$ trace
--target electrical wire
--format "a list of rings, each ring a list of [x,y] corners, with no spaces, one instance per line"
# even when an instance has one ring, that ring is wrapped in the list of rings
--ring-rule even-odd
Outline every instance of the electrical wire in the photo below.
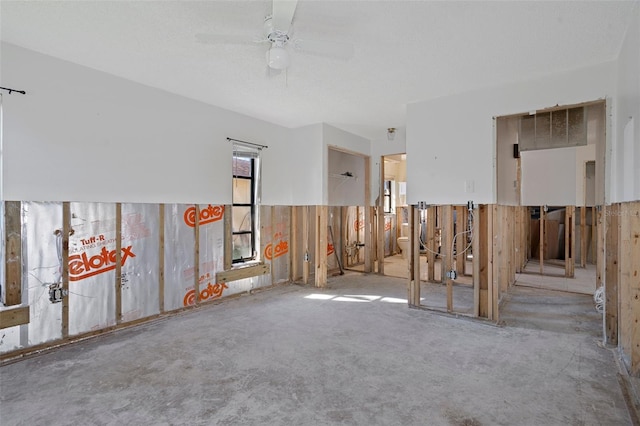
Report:
[[[475,223],[473,220],[473,212],[471,209],[469,212],[469,221],[471,224],[470,229],[455,234],[452,240],[451,253],[453,253],[455,245],[455,242],[458,236],[466,234],[470,234],[470,241],[465,249],[460,253],[453,254],[453,258],[463,254],[472,246],[474,225]],[[424,246],[425,250],[439,256],[445,259],[446,255],[432,250],[428,248],[427,244],[422,238],[422,232],[420,232],[419,237],[421,244]],[[424,210],[421,209],[421,224],[422,222],[422,214]]]
[[[596,311],[600,313],[604,313],[605,295],[605,293],[604,286],[600,286],[595,292],[593,296]]]
[[[463,235],[469,233],[470,235],[470,240],[467,246],[461,253],[457,253],[453,255],[454,258],[465,253],[471,246],[473,241],[473,228],[474,230],[473,212],[469,210],[469,222],[471,225],[469,230],[461,232],[457,234],[453,237],[452,244],[451,252],[452,254],[455,246],[455,244],[456,238],[461,235]]]

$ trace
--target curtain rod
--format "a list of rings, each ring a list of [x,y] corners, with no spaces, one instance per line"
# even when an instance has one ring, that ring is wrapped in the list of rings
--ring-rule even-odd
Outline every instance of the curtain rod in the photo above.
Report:
[[[13,89],[12,88],[0,87],[1,90],[5,90],[9,92],[9,94],[10,94],[14,92],[19,93],[25,95],[26,95],[26,91]]]
[[[226,139],[229,141],[237,142],[240,143],[245,144],[259,148],[259,149],[268,148],[268,146],[254,143],[240,140],[235,139],[227,137]]]

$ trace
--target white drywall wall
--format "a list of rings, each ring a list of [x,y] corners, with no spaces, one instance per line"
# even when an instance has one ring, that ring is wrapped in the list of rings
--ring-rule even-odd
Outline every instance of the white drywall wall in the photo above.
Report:
[[[632,22],[628,30],[617,61],[617,93],[613,126],[614,140],[612,144],[612,167],[613,171],[610,202],[616,202],[640,200],[640,124],[640,62],[640,4],[636,1]],[[625,135],[627,139],[625,144]]]
[[[604,108],[600,105],[591,105],[586,107],[587,121],[587,145],[557,149],[549,149],[521,152],[522,176],[522,205],[565,205],[572,204],[580,206],[584,204],[585,186],[585,164],[589,161],[597,161],[596,154],[598,144],[605,144],[604,128],[605,124]],[[569,176],[573,170],[574,176]],[[605,160],[600,158],[601,163]],[[573,189],[569,186],[573,184]]]
[[[335,150],[330,148],[328,154],[328,203],[332,206],[343,206],[364,205],[365,197],[364,191],[365,187],[365,163],[367,160],[363,157]],[[344,176],[345,172],[351,174],[351,177]]]
[[[586,190],[585,186],[586,168],[586,163],[590,161],[597,161],[596,156],[596,144],[589,144],[587,145],[574,148],[575,150],[575,181],[576,185],[575,202],[575,206],[581,206],[585,204],[585,198]]]
[[[371,154],[371,141],[365,138],[324,123],[322,125],[322,136],[324,144],[324,148],[322,157],[323,165],[322,170],[328,170],[328,163],[329,148],[347,151],[351,153],[358,154],[369,157]],[[329,186],[328,177],[325,173],[323,183],[323,200],[322,204],[329,204]],[[362,179],[362,190],[364,194],[364,178]]]
[[[263,205],[320,205],[323,201],[322,188],[325,174],[322,161],[323,155],[322,124],[315,124],[295,129],[289,129],[288,143],[272,151],[270,147],[263,156],[270,155],[271,163],[276,165],[270,171],[270,176],[263,179],[263,194],[267,193],[263,198]]]
[[[2,43],[2,86],[19,88],[28,91],[26,96],[15,94],[3,97],[4,124],[3,129],[3,196],[8,200],[197,203],[231,203],[231,146],[226,137],[268,145],[263,162],[263,203],[301,204],[297,198],[321,201],[322,187],[293,188],[282,197],[281,192],[298,178],[301,171],[321,167],[321,163],[308,165],[310,147],[293,144],[295,133],[285,128],[155,89],[15,46]],[[319,156],[322,148],[321,138],[307,142],[316,145]]]
[[[495,140],[494,117],[540,109],[556,105],[574,104],[598,99],[613,95],[615,90],[615,61],[536,79],[412,104],[407,106],[407,147],[408,202],[412,204],[421,201],[437,204],[463,204],[470,200],[479,203],[495,203],[497,198],[495,188]],[[567,195],[570,199],[575,198],[575,188]]]
[[[513,155],[513,145],[518,143],[518,128],[519,118],[512,116],[497,119],[496,123],[497,129],[497,149],[496,154],[497,172],[497,203],[505,205],[518,205],[519,197],[517,183],[517,160]]]
[[[545,205],[558,206],[575,205],[576,199],[576,150],[573,146],[569,148],[563,148],[525,151],[521,153],[522,165],[522,205],[534,206]]]

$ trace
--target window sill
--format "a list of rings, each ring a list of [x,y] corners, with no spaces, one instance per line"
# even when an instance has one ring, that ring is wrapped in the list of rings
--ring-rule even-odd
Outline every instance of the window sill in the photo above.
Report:
[[[270,272],[270,264],[265,264],[257,260],[255,260],[239,264],[233,265],[231,269],[226,271],[220,272],[216,274],[216,282],[222,282],[226,283],[252,277],[269,274]]]

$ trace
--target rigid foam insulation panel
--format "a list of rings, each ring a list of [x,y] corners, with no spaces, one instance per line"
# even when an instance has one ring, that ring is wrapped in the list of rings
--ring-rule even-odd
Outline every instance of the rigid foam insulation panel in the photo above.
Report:
[[[296,238],[296,245],[299,251],[297,258],[297,269],[299,272],[298,280],[301,280],[303,275],[304,259],[305,252],[303,244],[303,213],[306,209],[309,218],[308,235],[308,248],[309,270],[310,276],[314,275],[315,267],[315,206],[302,206],[298,207],[293,207],[298,209],[298,220],[297,227],[292,238]]]
[[[339,206],[337,207],[328,207],[328,217],[327,219],[329,228],[327,232],[327,268],[329,272],[340,268],[336,259],[336,255],[341,258],[340,230],[341,228],[341,210]]]
[[[216,283],[215,278],[217,273],[224,271],[224,205],[199,205],[200,213],[199,236],[199,262],[198,279],[201,303],[216,299],[228,294],[228,284]],[[194,276],[192,272],[185,275],[191,280],[183,299],[183,305],[188,306],[195,302]],[[190,206],[188,210],[193,216],[194,207]],[[185,224],[192,221],[185,220]]]
[[[384,255],[389,256],[397,252],[397,222],[395,214],[388,214],[384,216],[385,225],[384,226]]]
[[[172,310],[192,305],[196,302],[195,287],[196,274],[195,245],[196,210],[195,205],[178,205],[165,205],[165,310]],[[200,206],[199,236],[198,282],[201,302],[221,297],[227,286],[215,283],[216,273],[223,270],[223,261],[222,250],[224,233],[222,217],[222,206]]]
[[[347,247],[347,266],[351,266],[358,265],[364,262],[364,251],[362,247],[357,247],[356,244],[364,244],[365,240],[365,207],[361,206],[349,206],[347,212],[347,222],[344,227],[346,240],[345,246]]]
[[[115,309],[115,286],[116,214],[115,203],[82,203],[72,202],[70,205],[72,233],[69,238],[69,335],[75,335],[108,327],[116,324]],[[135,260],[135,250],[131,244],[123,244],[121,252],[123,266]]]
[[[62,283],[62,203],[34,202],[23,202],[23,252],[27,252],[23,259],[23,278],[26,282],[28,291],[23,294],[22,303],[30,306],[30,323],[24,326],[27,330],[27,344],[22,346],[30,346],[62,338],[62,303],[52,303],[49,298],[49,285]]]
[[[177,309],[189,304],[189,298],[188,293],[194,289],[195,283],[194,279],[195,265],[195,232],[191,212],[195,213],[195,206],[182,204],[165,205],[165,246],[164,250],[165,258],[165,310],[169,311]]]
[[[5,214],[4,201],[0,201],[0,219],[1,223],[0,228],[0,241],[2,242],[0,245],[0,278],[0,283],[2,284],[2,288],[0,288],[0,293],[1,297],[0,308],[2,307],[2,302],[4,302],[4,295],[5,287],[4,289],[5,277],[5,246],[6,242],[5,231]]]
[[[157,204],[121,204],[121,232],[122,248],[130,251],[136,257],[128,257],[122,266],[121,271],[122,276],[121,285],[122,321],[127,322],[154,315],[159,313],[159,231],[159,209]]]
[[[261,260],[271,265],[271,273],[274,284],[288,281],[289,277],[291,236],[290,235],[290,211],[289,207],[277,206],[272,207],[268,206],[262,206],[261,211]]]
[[[314,276],[316,270],[315,263],[316,255],[315,257],[316,243],[316,231],[315,233],[316,225],[316,206],[309,206],[309,227],[308,231],[309,233],[308,238],[309,250],[310,276]]]
[[[72,234],[69,238],[69,336],[103,329],[116,324],[115,266],[116,233],[116,203],[77,203],[70,203]],[[49,301],[49,285],[62,282],[62,202],[23,202],[21,211],[22,219],[23,294],[22,306],[30,305],[30,323],[0,330],[0,353],[62,339],[62,304]],[[121,204],[121,310],[123,323],[159,314],[160,269],[159,248],[159,206],[155,204],[127,204]],[[164,285],[165,311],[176,310],[195,303],[195,205],[174,204],[165,206]],[[215,283],[215,275],[224,269],[224,237],[223,206],[200,205],[198,277],[201,303],[221,297],[272,285],[271,275],[263,275],[223,284]],[[277,237],[289,238],[290,216],[288,207],[275,207],[277,228],[286,231]],[[274,282],[287,281],[289,273],[288,255],[278,257],[278,263],[274,264]]]

